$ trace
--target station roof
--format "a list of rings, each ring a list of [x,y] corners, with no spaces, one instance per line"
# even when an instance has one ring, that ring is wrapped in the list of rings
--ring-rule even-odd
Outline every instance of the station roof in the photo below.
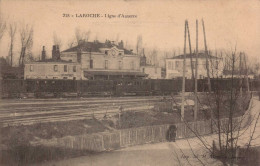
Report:
[[[59,59],[56,60],[52,59],[44,59],[46,60],[41,60],[37,61],[27,62],[26,64],[41,63],[60,63],[58,64],[63,63],[61,64],[65,63],[68,63],[73,64],[77,62],[73,62]]]
[[[139,76],[144,77],[148,75],[146,74],[141,72],[127,71],[84,71],[84,75],[91,75],[89,76],[98,75],[119,75],[128,76],[126,75],[131,76]]]
[[[174,57],[170,58],[167,59],[184,59],[184,54],[180,55]],[[202,58],[200,59],[204,58],[202,59],[206,58],[206,54],[204,53],[198,53],[198,58]],[[186,58],[192,58],[190,57],[195,58],[196,56],[196,54],[194,53],[190,54],[186,54]],[[215,56],[209,55],[208,54],[208,58],[213,59],[220,59],[220,58]]]
[[[110,42],[101,43],[101,42],[96,41],[94,42],[83,42],[83,43],[79,45],[68,49],[61,52],[76,52],[80,49],[85,52],[101,52],[100,49],[101,48],[108,48],[117,47],[119,49],[124,50],[124,54],[132,55],[135,54],[131,51],[124,48],[121,48],[117,45],[113,44]]]

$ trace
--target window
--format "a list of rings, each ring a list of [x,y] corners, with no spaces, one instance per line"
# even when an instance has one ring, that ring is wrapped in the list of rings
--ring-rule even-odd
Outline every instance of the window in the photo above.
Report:
[[[208,63],[204,62],[203,66],[206,71],[207,68],[207,64]]]
[[[91,58],[90,63],[90,69],[93,69],[93,60]]]
[[[179,62],[180,61],[176,61],[175,64],[175,69],[178,69],[180,67]]]
[[[135,62],[133,60],[131,63],[131,69],[134,70],[135,68]]]
[[[216,67],[215,67],[217,71],[219,68],[219,61],[216,61]]]
[[[67,65],[64,65],[64,72],[67,72]]]
[[[108,69],[108,60],[105,60],[105,69]]]
[[[197,62],[193,61],[192,62],[192,68],[195,69],[195,63]]]
[[[155,67],[155,72],[157,75],[157,67]]]
[[[106,50],[105,49],[105,54],[108,55],[108,51]]]
[[[122,67],[122,61],[119,61],[119,68],[121,71]]]
[[[145,68],[143,68],[143,73],[145,73]]]
[[[171,70],[172,68],[172,64],[169,60],[168,65],[168,69]]]
[[[76,72],[76,66],[73,66],[73,72]]]
[[[34,71],[33,70],[33,65],[30,65],[30,72]]]
[[[54,71],[57,72],[58,70],[58,66],[56,65],[54,65]]]

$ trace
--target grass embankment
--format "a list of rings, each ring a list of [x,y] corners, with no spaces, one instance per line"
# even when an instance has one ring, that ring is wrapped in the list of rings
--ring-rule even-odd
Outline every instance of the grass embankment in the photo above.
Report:
[[[154,125],[180,123],[180,107],[174,106],[173,108],[172,101],[162,101],[156,105],[153,110],[143,112],[133,111],[122,111],[119,123],[119,115],[107,116],[102,119],[90,119],[70,121],[62,122],[42,123],[25,126],[16,126],[0,127],[1,143],[1,158],[0,165],[26,165],[29,163],[40,162],[57,159],[61,159],[71,157],[94,153],[86,150],[79,150],[65,149],[53,147],[31,146],[30,142],[43,139],[60,138],[66,136],[72,136],[85,134],[89,134],[106,131],[120,129]],[[210,117],[210,109],[200,109],[198,112],[198,120],[208,120]],[[238,104],[245,103],[245,107],[248,105],[250,97],[246,97],[242,102],[238,100],[234,116],[241,116],[246,109],[237,109],[239,105]],[[185,121],[193,121],[194,111],[193,106],[187,106],[185,110]],[[221,113],[222,118],[227,116],[224,108]],[[202,96],[200,101],[206,101],[206,99]]]
[[[44,139],[59,138],[70,135],[72,136],[76,135],[96,133],[97,132],[102,132],[108,130],[107,128],[95,119],[87,119],[85,120],[81,120],[64,122],[46,123],[42,123],[25,126],[15,126],[1,127],[0,131],[1,139],[1,146],[0,165],[27,165],[28,163],[41,162],[56,159],[60,159],[77,156],[89,154],[94,153],[86,150],[80,150],[66,149],[54,147],[31,146],[30,142],[39,140]]]
[[[164,100],[158,103],[153,110],[145,112],[136,112],[130,111],[122,112],[120,116],[120,123],[118,122],[116,126],[122,129],[136,127],[155,125],[166,124],[172,124],[181,122],[181,110],[180,105],[176,104],[181,102],[176,99],[176,101],[170,100]],[[217,118],[218,117],[216,109],[216,94],[212,94],[210,97],[207,93],[199,96],[199,106],[197,117],[197,121],[209,120],[211,116],[211,110],[213,110],[213,117]],[[250,100],[250,94],[246,94],[241,97],[237,96],[233,101],[233,117],[242,116],[248,108]],[[223,94],[220,101],[219,116],[221,118],[228,118],[230,109],[230,100],[229,95]],[[185,121],[190,122],[194,121],[194,105],[186,105],[185,108],[184,117]],[[114,116],[119,120],[119,115]],[[186,97],[191,99],[193,97]]]

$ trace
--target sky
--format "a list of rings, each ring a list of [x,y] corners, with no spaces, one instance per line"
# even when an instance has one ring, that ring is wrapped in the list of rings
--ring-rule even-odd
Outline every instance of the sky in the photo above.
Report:
[[[103,41],[107,39],[112,40],[123,40],[134,47],[136,43],[138,35],[142,35],[144,47],[154,48],[169,51],[176,49],[183,50],[184,44],[184,22],[186,18],[189,22],[193,50],[195,47],[196,18],[199,22],[199,49],[204,49],[201,20],[203,17],[205,24],[207,41],[209,49],[234,49],[236,45],[237,51],[245,51],[248,56],[258,60],[260,48],[260,0],[243,1],[239,0],[234,1],[214,0],[216,1],[194,0],[182,0],[184,1],[170,0],[159,1],[153,0],[134,1],[128,0],[112,0],[108,1],[100,0],[89,0],[85,1],[81,0],[76,1],[70,0],[49,0],[45,1],[35,0],[26,0],[22,1],[14,0],[0,0],[0,13],[6,19],[8,24],[14,22],[19,25],[29,24],[34,26],[34,41],[32,51],[35,56],[39,56],[41,52],[42,46],[46,46],[47,56],[51,57],[51,50],[53,43],[53,36],[54,32],[62,41],[62,51],[69,47],[67,43],[75,38],[75,29],[78,28],[85,31],[91,30],[90,40],[96,40]],[[10,42],[7,31],[0,42],[0,56],[7,56]],[[118,16],[119,14],[130,15],[136,15],[136,18],[104,18],[105,14],[114,15]],[[77,18],[75,14],[99,14],[103,16],[98,18]],[[19,57],[20,48],[19,47],[20,39],[18,30],[15,43],[15,56]],[[69,14],[71,17],[63,17],[63,14]]]

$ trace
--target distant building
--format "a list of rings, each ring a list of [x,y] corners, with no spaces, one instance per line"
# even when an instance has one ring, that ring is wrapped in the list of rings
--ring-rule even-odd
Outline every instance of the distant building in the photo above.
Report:
[[[23,67],[13,67],[8,64],[5,58],[1,57],[0,60],[0,79],[23,79],[24,75],[24,72]]]
[[[43,48],[42,55],[42,60],[34,62],[29,62],[25,64],[24,73],[24,79],[63,79],[80,80],[82,77],[82,73],[80,64],[76,62],[72,62],[63,60],[60,59],[60,54],[59,47],[55,45],[54,47],[53,45],[52,55],[52,59],[46,59],[46,55],[44,46]]]
[[[156,65],[147,64],[147,59],[144,53],[144,49],[143,52],[143,54],[140,59],[140,67],[142,72],[146,74],[147,74],[147,78],[156,79],[161,79],[162,77],[162,72],[161,68],[156,66]]]
[[[131,51],[124,48],[124,44],[122,40],[117,46],[114,42],[108,40],[107,39],[105,43],[101,43],[97,40],[93,42],[85,42],[79,43],[79,45],[66,50],[61,53],[61,59],[64,60],[69,61],[73,63],[80,63],[83,73],[83,79],[107,79],[126,78],[130,78],[145,77],[146,75],[140,71],[140,56],[136,55]]]
[[[166,59],[166,79],[170,79],[180,77],[184,76],[183,75],[183,67],[184,55],[180,55],[178,56],[174,56],[176,57]],[[223,75],[223,71],[224,67],[222,58],[220,58],[210,55],[208,55],[209,67],[209,71],[210,77],[220,77]],[[198,56],[198,72],[197,79],[207,77],[206,59],[206,55],[203,53],[199,53]],[[186,71],[185,75],[188,79],[192,78],[191,64],[193,67],[194,71],[194,77],[195,75],[195,63],[196,59],[195,58],[195,54],[187,54],[186,57]],[[192,57],[192,65],[191,63],[191,56]]]
[[[141,68],[142,72],[148,75],[147,78],[156,79],[161,79],[162,77],[161,78],[162,72],[160,67],[145,65],[147,66],[141,66]]]

